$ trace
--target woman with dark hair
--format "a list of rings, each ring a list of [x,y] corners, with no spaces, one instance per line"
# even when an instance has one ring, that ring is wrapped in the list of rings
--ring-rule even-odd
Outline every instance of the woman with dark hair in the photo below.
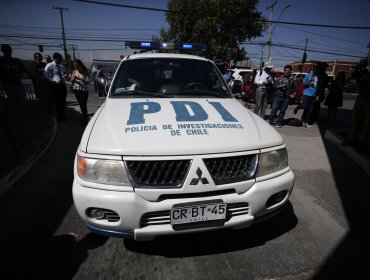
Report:
[[[46,65],[47,64],[42,61],[42,57],[41,53],[37,52],[35,53],[34,54],[34,62],[32,72],[32,76],[33,80],[40,80],[42,77],[43,79],[43,72]]]
[[[88,97],[88,89],[87,85],[89,84],[91,80],[90,75],[87,69],[83,63],[82,62],[82,61],[77,59],[74,63],[74,70],[72,73],[71,80],[72,86],[72,90],[75,95],[78,102],[80,106],[82,114],[82,125],[86,125],[88,122],[87,103]]]

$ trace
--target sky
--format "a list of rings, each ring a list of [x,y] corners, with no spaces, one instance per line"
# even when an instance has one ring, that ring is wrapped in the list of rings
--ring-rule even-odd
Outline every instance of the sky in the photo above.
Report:
[[[33,53],[38,51],[38,45],[43,45],[44,50],[43,54],[51,54],[57,51],[64,55],[62,44],[60,11],[52,7],[69,8],[63,12],[64,25],[69,52],[72,56],[72,48],[75,48],[75,57],[80,59],[88,65],[93,59],[119,60],[119,54],[129,54],[130,50],[125,50],[123,40],[150,40],[153,35],[158,37],[160,28],[169,28],[164,12],[133,9],[100,5],[78,2],[70,0],[0,0],[0,44],[8,43],[13,47],[13,56],[23,59],[32,59]],[[307,39],[307,60],[319,60],[323,61],[338,60],[356,60],[367,57],[369,50],[368,45],[370,41],[370,29],[347,29],[279,24],[273,24],[272,43],[270,50],[272,64],[278,69],[294,61],[301,60]],[[328,25],[363,27],[370,28],[370,0],[313,0],[309,1],[295,0],[278,0],[272,11],[272,20],[276,21]],[[250,60],[254,64],[259,65],[261,60],[267,61],[268,46],[266,46],[269,36],[269,28],[262,35],[242,45],[245,49]],[[167,0],[100,0],[104,2],[163,9],[167,9]],[[270,7],[276,0],[260,0],[256,8],[269,20],[271,11]],[[120,42],[111,42],[115,40]]]

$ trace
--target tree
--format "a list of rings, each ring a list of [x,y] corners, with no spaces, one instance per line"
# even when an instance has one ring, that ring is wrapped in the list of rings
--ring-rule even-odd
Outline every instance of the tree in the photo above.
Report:
[[[242,56],[238,55],[238,59],[245,59],[245,52],[239,49],[239,44],[248,40],[260,36],[262,31],[266,28],[263,22],[265,20],[256,9],[257,0],[168,0],[168,11],[166,14],[166,20],[170,26],[168,30],[162,29],[160,34],[163,41],[191,42],[206,43],[208,47],[204,54],[207,58],[223,58],[227,57],[228,50],[237,48],[237,54],[243,54]]]

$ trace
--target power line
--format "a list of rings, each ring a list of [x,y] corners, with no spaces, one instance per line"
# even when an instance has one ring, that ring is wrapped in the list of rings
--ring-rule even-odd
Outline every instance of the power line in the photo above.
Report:
[[[289,26],[284,26],[285,28],[292,29],[315,35],[327,38],[330,38],[335,40],[348,42],[351,43],[360,45],[364,45],[364,43],[352,41],[353,40],[348,40],[341,38],[333,36],[321,34],[304,30],[305,29],[301,29]]]
[[[128,5],[119,4],[102,2],[97,1],[81,0],[72,0],[76,2],[81,2],[93,4],[104,5],[109,6],[122,7],[136,9],[147,10],[154,11],[167,12],[171,12],[178,13],[179,11],[174,10],[170,10],[154,8],[145,7]]]
[[[132,38],[110,39],[101,39],[73,38],[69,38],[70,41],[83,41],[104,42],[125,42],[126,40],[137,39],[139,38]],[[6,35],[0,34],[0,37],[18,38],[39,39],[52,39],[50,40],[60,39],[57,37],[44,37],[26,36],[10,35]],[[363,58],[363,56],[358,56],[340,53],[334,52],[330,52],[318,50],[308,49],[307,51],[326,54],[344,56],[356,58]],[[303,48],[296,46],[289,46],[281,44],[272,44],[272,46],[280,47],[298,50],[304,50]],[[259,42],[244,42],[241,44],[258,45],[265,45],[268,43],[264,42],[265,43]],[[142,39],[146,40],[149,38],[143,38]]]
[[[321,49],[324,51],[337,51],[349,53],[349,52],[360,51],[360,47],[352,48],[351,49],[347,47],[343,48],[338,47],[338,45],[334,45],[332,44],[330,45],[315,41],[311,39],[310,40],[310,44],[313,45],[311,44],[317,45],[322,47]],[[295,37],[288,36],[284,34],[284,36],[292,38],[297,38]],[[278,41],[274,34],[275,39],[277,42],[278,43],[282,43]],[[362,44],[363,46],[366,44]]]
[[[370,29],[370,27],[350,26],[329,25],[319,24],[300,23],[292,22],[275,21],[271,20],[264,20],[264,22],[271,23],[287,24],[296,25],[310,26],[317,27],[336,28],[355,29],[366,29],[366,30]],[[152,8],[136,6],[118,4],[112,3],[108,3],[96,1],[84,0],[74,0],[72,1],[81,2],[95,4],[110,6],[123,7],[128,8],[139,9],[156,11],[167,12],[172,12],[179,13],[180,11],[175,10],[171,10]]]
[[[363,58],[363,56],[358,56],[345,54],[332,52],[321,51],[319,50],[307,49],[307,52],[321,53],[326,54],[342,56],[357,58]],[[304,50],[304,48],[299,47],[289,46],[281,44],[271,44],[274,46],[279,47],[292,49],[299,50]],[[248,44],[247,42],[246,44]]]
[[[88,41],[107,42],[125,42],[125,40],[131,40],[140,39],[147,40],[151,40],[151,38],[141,38],[123,37],[120,39],[106,39],[86,38],[68,38],[69,41]],[[42,39],[49,40],[57,40],[61,38],[57,37],[53,37],[29,36],[9,35],[0,34],[0,37],[17,38],[33,39],[37,39],[44,40]]]
[[[264,20],[263,22],[271,23],[275,23],[291,25],[300,25],[304,26],[321,27],[332,28],[351,29],[360,29],[369,30],[370,28],[370,27],[352,26],[345,26],[333,25],[315,24],[306,23],[288,22],[280,21]]]
[[[131,30],[135,31],[154,30],[159,30],[162,28],[65,28],[65,30],[91,30],[93,31],[100,30],[104,31],[109,30],[117,30],[115,31],[124,30],[122,31]],[[13,28],[17,28],[36,29],[46,29],[55,30],[59,30],[62,28],[54,27],[46,27],[32,26],[12,25],[4,25],[0,24],[0,28],[3,27],[9,28],[9,27]]]

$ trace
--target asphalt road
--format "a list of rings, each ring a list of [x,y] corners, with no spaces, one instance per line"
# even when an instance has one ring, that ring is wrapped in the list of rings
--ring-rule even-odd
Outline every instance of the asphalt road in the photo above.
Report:
[[[39,279],[257,279],[365,279],[370,264],[369,247],[369,210],[367,206],[370,198],[369,177],[349,158],[323,137],[325,128],[317,126],[309,128],[287,126],[276,128],[287,142],[290,164],[296,176],[295,186],[289,202],[276,218],[240,231],[229,230],[215,231],[207,233],[160,238],[150,242],[137,242],[94,235],[88,232],[77,213],[72,200],[73,163],[76,150],[83,132],[79,107],[73,96],[68,94],[68,120],[59,124],[57,135],[48,150],[35,164],[7,193],[0,197],[0,211],[2,218],[0,225],[1,248],[0,253],[0,279],[27,279],[33,277]],[[98,109],[98,100],[91,90],[88,106],[91,114]],[[293,116],[291,105],[285,117],[299,117],[301,112]],[[345,118],[349,114],[344,107],[341,117]]]

